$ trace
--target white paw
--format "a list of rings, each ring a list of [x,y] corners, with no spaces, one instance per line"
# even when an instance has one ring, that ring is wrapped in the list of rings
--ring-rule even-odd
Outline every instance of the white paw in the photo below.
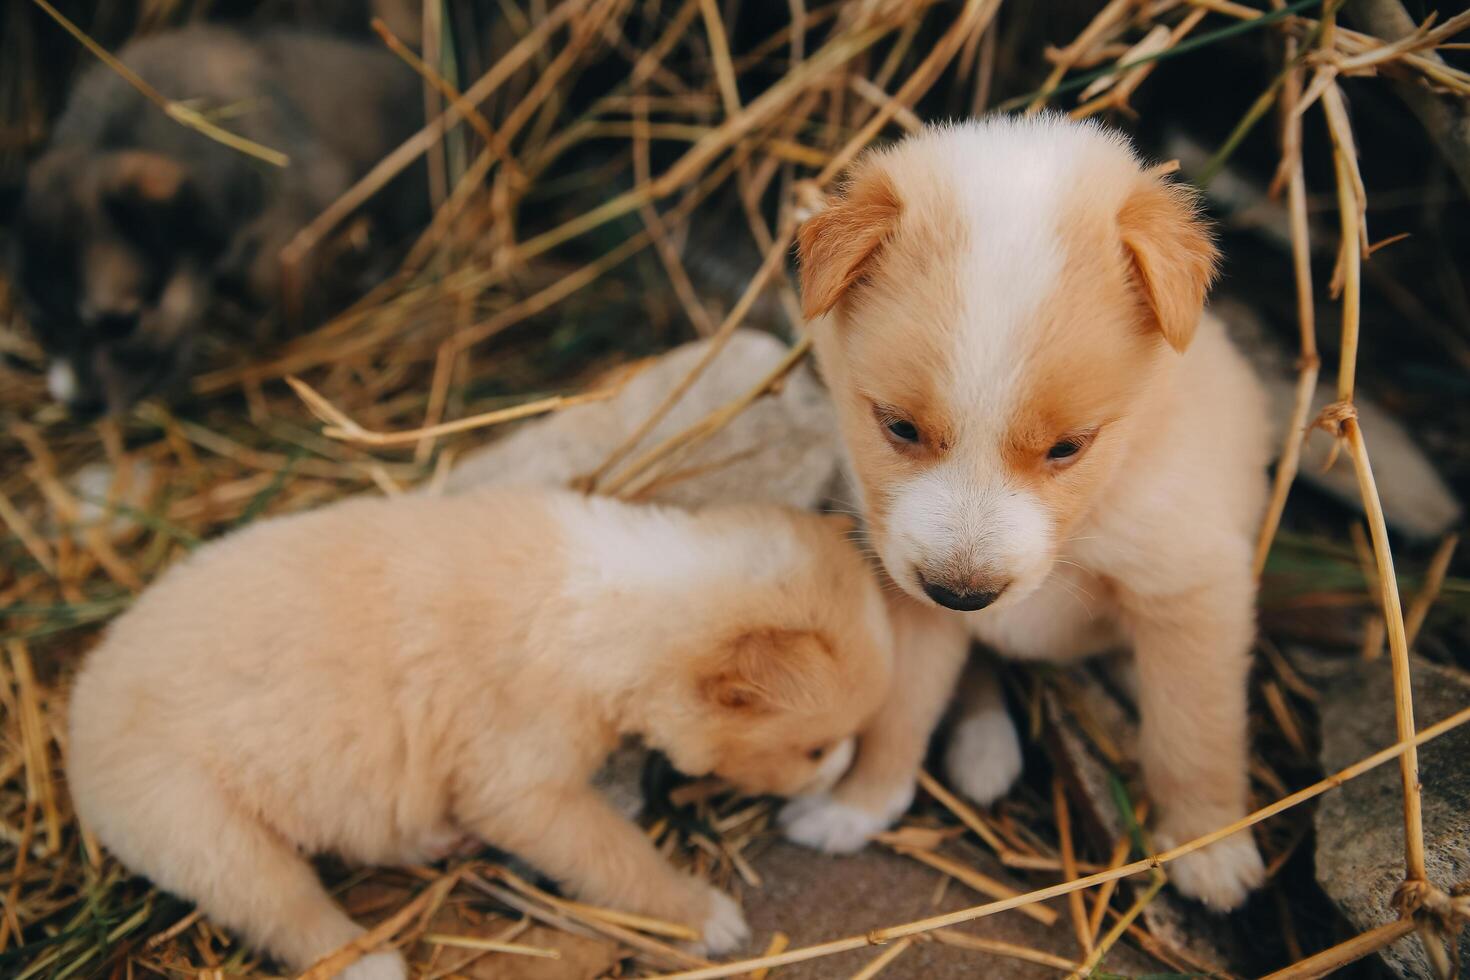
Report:
[[[1241,831],[1208,847],[1176,859],[1166,866],[1169,879],[1180,893],[1200,901],[1213,911],[1228,912],[1243,905],[1250,892],[1260,887],[1265,881],[1265,868],[1250,831]],[[1172,835],[1160,833],[1158,840],[1164,847],[1173,846]]]
[[[747,942],[750,937],[750,930],[745,920],[740,904],[726,893],[713,888],[709,890],[710,902],[710,912],[702,927],[702,941],[696,945],[701,954],[720,955],[733,951]]]
[[[826,853],[843,854],[855,852],[864,846],[871,837],[889,827],[895,819],[907,810],[913,798],[913,789],[911,785],[897,794],[881,812],[876,813],[841,802],[824,793],[792,799],[781,811],[779,821],[787,839]]]
[[[408,976],[407,964],[401,954],[396,951],[386,951],[366,956],[342,970],[338,975],[338,980],[407,980]]]
[[[983,806],[988,806],[1005,795],[1021,773],[1023,762],[1021,745],[1013,722],[1002,708],[966,716],[953,728],[945,756],[945,766],[950,784],[971,800]]]

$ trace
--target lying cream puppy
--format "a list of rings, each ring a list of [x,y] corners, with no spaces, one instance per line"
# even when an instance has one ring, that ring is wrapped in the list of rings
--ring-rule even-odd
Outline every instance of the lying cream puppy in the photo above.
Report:
[[[842,195],[800,229],[803,299],[820,365],[834,397],[870,538],[887,574],[916,606],[895,623],[924,615],[951,619],[1005,656],[1057,660],[1132,646],[1137,664],[1143,767],[1163,847],[1224,827],[1247,812],[1247,682],[1254,631],[1253,545],[1265,501],[1268,430],[1261,387],[1216,320],[1201,313],[1217,254],[1189,191],[1142,166],[1124,138],[1103,128],[1055,117],[993,119],[927,130],[858,162]],[[830,850],[853,849],[907,808],[926,743],[953,689],[966,646],[962,631],[935,626],[919,648],[899,634],[894,695],[862,742],[853,771],[830,796],[804,801],[785,816],[790,836]],[[1018,742],[994,683],[978,678],[969,687],[947,763],[957,785],[983,803],[1003,793],[1021,769]],[[1248,831],[1171,864],[1171,880],[1184,892],[1222,910],[1238,906],[1263,877],[1262,862]]]
[[[109,631],[76,679],[71,709],[70,783],[79,816],[118,858],[296,970],[364,932],[331,901],[301,853],[329,852],[366,863],[418,862],[440,856],[466,834],[522,856],[585,900],[691,925],[711,952],[728,951],[749,935],[739,907],[730,897],[666,864],[637,826],[620,817],[587,782],[625,733],[640,736],[688,774],[717,773],[751,793],[795,794],[833,783],[852,758],[852,737],[885,700],[891,641],[879,587],[835,520],[773,507],[725,508],[696,515],[559,492],[484,490],[449,498],[361,499],[262,523],[202,549],[163,576]],[[404,977],[404,960],[391,951],[366,958],[343,974],[357,979]]]

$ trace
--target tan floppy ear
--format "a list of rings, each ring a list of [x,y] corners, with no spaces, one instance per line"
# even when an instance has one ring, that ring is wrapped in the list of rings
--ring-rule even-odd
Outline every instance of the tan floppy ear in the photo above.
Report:
[[[1183,352],[1191,341],[1203,309],[1206,292],[1215,275],[1218,253],[1209,231],[1200,214],[1195,192],[1182,185],[1151,177],[1127,199],[1117,217],[1123,245],[1129,255],[1135,278],[1157,329],[1174,350]]]
[[[711,670],[700,680],[700,692],[709,703],[719,708],[743,713],[760,714],[785,709],[795,709],[812,701],[816,692],[832,682],[823,668],[834,662],[830,650],[820,635],[807,631],[780,629],[762,629],[746,632],[737,637],[715,661]]]
[[[809,320],[830,312],[836,306],[850,286],[861,277],[865,264],[870,261],[896,225],[901,209],[897,193],[887,175],[877,172],[858,176],[841,196],[803,223],[798,233],[803,314]]]

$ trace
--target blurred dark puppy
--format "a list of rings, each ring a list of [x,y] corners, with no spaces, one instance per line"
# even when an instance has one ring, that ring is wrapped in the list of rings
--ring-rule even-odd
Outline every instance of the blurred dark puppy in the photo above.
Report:
[[[166,96],[196,106],[233,132],[290,156],[289,166],[275,168],[174,122],[111,70],[99,64],[82,75],[54,129],[48,149],[29,168],[12,241],[11,272],[25,313],[47,354],[49,390],[78,414],[125,411],[133,402],[184,377],[220,298],[260,312],[280,299],[279,250],[299,229],[423,123],[422,94],[416,75],[394,57],[377,49],[302,32],[279,30],[250,34],[224,28],[196,26],[143,38],[120,51],[121,60]],[[376,238],[397,239],[423,220],[428,208],[421,174],[411,170],[377,194],[369,215]]]

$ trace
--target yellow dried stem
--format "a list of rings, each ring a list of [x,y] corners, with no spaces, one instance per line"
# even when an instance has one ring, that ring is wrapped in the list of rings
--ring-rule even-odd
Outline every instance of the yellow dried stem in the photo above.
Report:
[[[999,9],[1000,0],[967,0],[949,30],[936,41],[927,57],[887,103],[840,149],[814,179],[816,185],[823,186],[835,179],[887,124],[899,107],[911,106],[936,80],[969,36],[984,31],[991,23]]]
[[[1084,962],[1068,979],[1077,980],[1090,976],[1106,955],[1128,930],[1143,911],[1155,898],[1168,879],[1161,869],[1154,869],[1150,884],[1143,890],[1124,914],[1118,918],[1114,925],[1090,953]]]
[[[630,929],[569,909],[558,909],[552,903],[553,897],[517,879],[517,890],[486,881],[471,871],[465,878],[469,884],[508,906],[536,920],[574,934],[611,938],[634,950],[652,963],[673,964],[679,967],[694,967],[709,966],[709,961]],[[497,869],[497,874],[504,878],[504,871]]]
[[[0,492],[0,519],[15,535],[27,551],[48,574],[54,577],[57,573],[56,557],[49,544],[37,531],[34,526],[3,492]]]
[[[516,181],[523,181],[525,177],[504,138],[494,130],[477,105],[466,100],[465,95],[401,41],[379,17],[373,17],[371,26],[388,48],[423,78],[427,85],[438,92],[449,104],[457,106],[463,111],[464,117],[484,143],[487,150]],[[425,9],[427,14],[433,4],[428,4]],[[435,144],[436,148],[442,145],[442,141]]]
[[[1421,629],[1442,587],[1459,540],[1459,534],[1449,534],[1442,540],[1426,570],[1423,583],[1411,603],[1405,618],[1406,641],[1408,648],[1412,651]]]
[[[35,674],[28,646],[22,640],[9,640],[6,645],[16,689],[16,700],[25,761],[28,802],[40,808],[46,824],[46,855],[56,854],[61,848],[61,821],[56,789],[50,758],[50,738],[44,718],[41,693]]]
[[[111,70],[176,122],[232,149],[278,167],[286,167],[290,162],[289,156],[233,133],[217,125],[196,109],[167,98],[119,59],[115,57],[45,0],[32,0],[46,14]]]
[[[913,940],[905,938],[895,943],[878,955],[867,965],[851,976],[851,980],[869,980],[876,976],[912,945]]]
[[[1117,885],[1116,880],[1103,883],[1099,888],[1088,923],[1089,933],[1094,939],[1094,944],[1101,931],[1102,925]],[[1108,869],[1115,869],[1122,866],[1126,860],[1131,848],[1131,835],[1125,831],[1116,843],[1108,864]]]
[[[579,919],[636,930],[643,933],[686,941],[694,941],[700,938],[697,931],[683,924],[575,901],[554,896],[532,885],[505,868],[497,868],[495,876],[518,891],[535,898],[564,913],[573,915]]]
[[[1328,975],[1403,938],[1414,931],[1414,922],[1401,919],[1368,931],[1338,945],[1269,975],[1263,980],[1314,980]]]
[[[309,385],[295,377],[287,377],[287,382],[312,412],[327,424],[321,432],[329,438],[377,447],[408,446],[423,440],[506,423],[553,412],[576,405],[607,400],[618,395],[622,385],[565,396],[553,396],[510,407],[420,428],[398,432],[379,432],[366,429],[353,420]]]
[[[472,936],[460,936],[434,933],[423,936],[422,941],[432,945],[517,955],[556,960],[561,958],[561,952],[556,949],[532,946]]]
[[[915,113],[906,106],[897,103],[895,99],[872,81],[861,75],[852,75],[849,80],[849,87],[853,92],[876,108],[889,110],[894,121],[911,134],[917,132],[923,127],[923,123]],[[827,162],[824,155],[823,163]]]
[[[998,855],[1003,855],[1011,850],[995,833],[974,809],[950,791],[926,771],[920,770],[918,777],[918,785],[927,793],[933,797],[979,837]]]
[[[636,458],[601,488],[603,493],[631,498],[640,494],[650,483],[659,478],[661,471],[654,469],[656,464],[662,464],[665,470],[678,458],[676,454],[687,452],[722,430],[751,404],[775,388],[805,357],[810,350],[809,341],[804,339],[794,346],[774,368],[743,395],[686,429],[667,438],[642,455]]]
[[[370,952],[391,940],[424,913],[430,914],[441,905],[459,879],[459,872],[450,872],[437,880],[393,915],[348,944],[319,961],[299,976],[299,980],[328,980]]]
[[[660,976],[659,980],[716,980],[764,967],[774,967],[806,961],[932,931],[1069,894],[1074,891],[1143,873],[1216,843],[1236,833],[1311,800],[1469,722],[1470,706],[1418,732],[1410,739],[1385,748],[1309,786],[1288,795],[1231,824],[1160,853],[1132,863],[1009,898],[774,955]]]
[[[1310,243],[1301,137],[1302,118],[1298,108],[1302,85],[1302,71],[1298,65],[1288,69],[1281,92],[1283,164],[1287,177],[1287,197],[1300,349],[1294,403],[1274,477],[1272,491],[1257,541],[1253,564],[1256,577],[1262,575],[1300,464],[1301,449],[1309,431],[1311,406],[1319,375],[1320,361],[1317,351],[1313,285],[1311,279]],[[1285,55],[1288,64],[1295,64],[1296,41],[1288,40]]]
[[[930,851],[904,846],[893,846],[896,852],[925,864],[959,881],[981,894],[996,898],[1012,898],[1022,893],[972,867]],[[1046,926],[1054,925],[1059,916],[1052,908],[1038,904],[1024,904],[1016,907],[1021,913]]]
[[[722,17],[716,0],[699,0],[699,7],[704,22],[716,79],[727,117],[740,113],[741,103],[736,78],[736,74]]]
[[[639,207],[639,214],[652,239],[657,254],[678,300],[695,331],[701,336],[711,336],[717,328],[709,312],[701,302],[663,219],[652,201],[646,201]],[[648,99],[640,93],[634,100],[633,142],[632,153],[636,186],[646,186],[651,180],[649,153],[650,129],[648,119]]]
[[[763,954],[769,956],[777,955],[789,947],[790,939],[784,932],[777,931],[772,936]],[[748,980],[766,980],[771,971],[768,967],[752,971],[749,975]]]
[[[723,349],[734,332],[741,324],[775,272],[783,265],[794,235],[794,228],[788,227],[767,252],[762,263],[735,305],[711,337],[700,359],[649,415],[613,450],[599,467],[586,478],[586,487],[589,491],[597,488],[599,482],[648,435],[694,384]],[[632,474],[624,473],[621,478],[610,481],[606,493],[614,494],[627,484]]]
[[[1036,96],[1026,108],[1026,115],[1034,115],[1044,107],[1053,92],[1074,64],[1083,57],[1100,41],[1125,22],[1135,0],[1110,0],[1074,41],[1057,54],[1054,65]]]
[[[1271,713],[1277,724],[1279,731],[1301,759],[1310,759],[1312,754],[1279,685],[1273,680],[1265,680],[1261,686],[1261,690]]]
[[[1064,785],[1060,777],[1053,777],[1053,804],[1060,851],[1063,867],[1063,881],[1077,880],[1078,874],[1071,825],[1070,811]],[[1079,890],[1067,895],[1069,909],[1078,943],[1084,954],[1091,954],[1094,948],[1083,895]]]
[[[1406,632],[1386,525],[1363,434],[1355,418],[1348,418],[1342,424],[1357,475],[1373,542],[1392,664],[1396,726],[1401,741],[1405,741],[1414,730],[1413,704]],[[1411,880],[1426,880],[1422,816],[1417,749],[1411,742],[1400,757],[1400,767],[1404,814],[1406,875]]]
[[[298,232],[281,251],[281,262],[289,268],[295,268],[312,249],[341,222],[356,211],[384,186],[442,139],[450,127],[459,121],[468,107],[482,104],[548,43],[553,35],[573,17],[583,13],[588,0],[564,0],[499,60],[437,119],[432,120],[382,160],[326,209]]]
[[[1322,101],[1333,146],[1341,224],[1344,283],[1341,358],[1337,396],[1344,409],[1337,431],[1349,444],[1371,535],[1392,662],[1396,724],[1401,742],[1414,731],[1412,692],[1405,625],[1386,525],[1363,434],[1351,406],[1353,395],[1360,317],[1361,250],[1366,238],[1363,220],[1364,197],[1355,159],[1354,144],[1340,91],[1334,81],[1323,90]],[[1405,830],[1406,875],[1410,881],[1426,879],[1417,750],[1411,743],[1400,758]]]
[[[1069,972],[1077,969],[1079,963],[1053,954],[1012,943],[962,933],[952,929],[937,929],[932,934],[937,941],[950,946],[1019,960],[1053,968],[1057,970]]]

